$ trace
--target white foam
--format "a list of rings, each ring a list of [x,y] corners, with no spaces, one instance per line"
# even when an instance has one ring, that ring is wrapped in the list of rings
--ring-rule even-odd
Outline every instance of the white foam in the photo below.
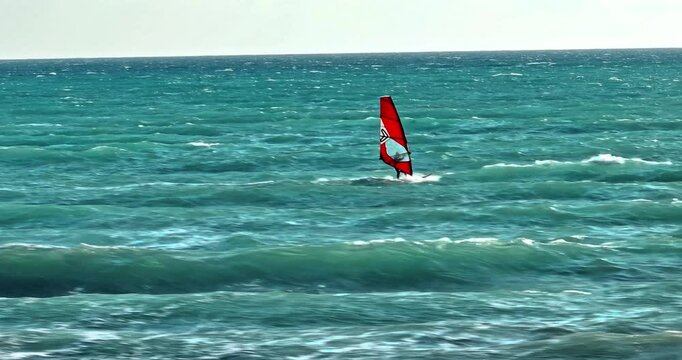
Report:
[[[498,163],[489,165],[485,165],[484,168],[495,167],[517,167],[521,168],[525,167],[546,166],[571,163],[572,162],[564,162],[553,160],[536,160],[531,164],[516,164]]]
[[[364,246],[394,243],[409,243],[415,245],[433,245],[442,246],[448,244],[469,244],[484,245],[499,244],[500,240],[493,237],[478,237],[453,240],[447,237],[443,237],[438,239],[416,240],[410,241],[400,237],[395,238],[370,240],[359,240],[350,242],[350,245],[359,246]],[[534,243],[531,239],[524,239],[528,245],[528,241]]]
[[[31,358],[38,357],[48,357],[51,355],[47,352],[12,352],[10,353],[0,353],[1,354],[3,359],[14,360]]]
[[[37,244],[25,243],[18,242],[16,243],[8,243],[0,245],[0,249],[24,248],[32,250],[37,249],[69,249],[66,246],[52,245]]]
[[[616,246],[612,242],[608,242],[600,244],[595,244],[583,243],[571,241],[567,241],[561,238],[552,241],[547,244],[552,245],[570,245],[582,247],[608,249],[608,250],[617,251]]]
[[[549,165],[561,164],[562,162],[554,160],[537,160],[533,163],[536,165],[542,166]]]
[[[397,237],[399,238],[385,239],[380,239],[364,241],[360,240],[351,242],[351,245],[358,246],[366,246],[379,244],[392,243],[402,243],[407,242],[407,240]]]
[[[83,331],[79,333],[82,337],[84,341],[90,342],[94,342],[108,340],[117,340],[121,338],[112,331],[92,330],[87,331]]]
[[[550,294],[547,292],[536,290],[523,290],[522,293],[530,294],[534,294],[543,295]]]
[[[466,243],[470,243],[482,245],[485,244],[494,244],[499,243],[499,239],[492,237],[477,237],[475,238],[469,238],[457,240],[453,241],[453,243],[459,243],[457,244]]]
[[[209,147],[209,148],[214,146],[221,145],[221,143],[209,143],[201,141],[197,141],[195,142],[191,142],[187,144],[198,147]]]
[[[63,124],[55,123],[29,123],[25,124],[18,124],[14,126],[21,127],[27,126],[34,127],[61,127],[62,125]]]
[[[532,164],[516,164],[500,163],[496,163],[494,164],[484,165],[483,168],[487,168],[504,167],[520,167],[518,168],[525,167],[531,167],[534,165]]]
[[[624,164],[630,162],[651,165],[672,165],[672,161],[652,161],[639,158],[626,158],[606,153],[602,153],[580,161],[579,162],[571,161],[543,160],[536,160],[531,164],[498,163],[486,165],[482,168],[509,167],[514,167],[518,168],[542,166],[564,165],[587,164]]]
[[[120,245],[95,245],[84,243],[79,243],[82,248],[91,249],[95,249],[116,250],[134,250],[138,249],[138,248],[130,246]]]
[[[519,73],[515,73],[511,72],[513,73],[497,73],[491,76],[494,76],[492,77],[505,76],[523,76],[523,74]]]
[[[422,183],[439,182],[442,177],[441,175],[437,175],[431,174],[426,175],[418,173],[415,173],[412,175],[401,174],[401,177],[399,179],[393,176],[388,175],[381,177],[363,177],[341,178],[334,178],[320,177],[310,182],[315,183],[327,183],[340,182],[344,183],[349,181],[354,182],[354,181],[369,180],[379,180],[389,182],[418,183]]]
[[[591,293],[586,291],[577,290],[571,289],[567,290],[562,291],[562,293],[567,294],[572,294],[587,295],[591,295]]]
[[[99,145],[101,146],[96,146],[85,151],[105,151],[109,150],[120,151],[125,151],[127,152],[128,150],[116,147],[104,145]]]
[[[521,239],[520,239],[523,244],[531,246],[535,245],[535,241],[531,239],[523,238]]]
[[[605,154],[601,154],[591,157],[588,159],[581,161],[583,163],[607,163],[623,164],[627,162],[631,162],[647,164],[651,164],[672,165],[672,161],[666,161],[660,162],[644,160],[640,158],[624,158],[619,156],[615,156],[607,153]]]
[[[654,202],[653,200],[641,198],[636,198],[638,199],[625,200],[625,202]]]
[[[426,175],[418,173],[414,173],[413,175],[404,175],[398,180],[401,180],[405,182],[414,183],[439,182],[442,176],[441,175],[437,175],[431,174]]]

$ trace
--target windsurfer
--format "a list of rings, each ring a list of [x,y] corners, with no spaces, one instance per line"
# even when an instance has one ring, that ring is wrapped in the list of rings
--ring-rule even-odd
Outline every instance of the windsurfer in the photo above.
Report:
[[[396,162],[401,162],[405,161],[405,158],[410,154],[409,152],[405,153],[403,153],[397,152],[390,157]]]

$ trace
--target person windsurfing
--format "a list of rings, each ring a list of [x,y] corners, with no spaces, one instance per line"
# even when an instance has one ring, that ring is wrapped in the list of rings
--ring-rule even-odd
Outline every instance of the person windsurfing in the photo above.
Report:
[[[390,96],[382,96],[380,100],[380,159],[396,170],[396,175],[399,180],[401,172],[412,176],[412,169],[410,153],[403,127],[394,104]]]

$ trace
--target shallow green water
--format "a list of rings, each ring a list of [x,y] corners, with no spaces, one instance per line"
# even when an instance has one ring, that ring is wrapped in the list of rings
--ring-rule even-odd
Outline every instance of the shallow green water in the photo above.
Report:
[[[682,352],[682,200],[682,50],[599,51],[529,52],[15,61],[0,61],[0,357],[12,359],[45,357],[70,359],[177,358],[465,358],[498,359],[555,358],[674,359]],[[416,177],[401,181],[378,158],[378,97],[391,94],[402,117],[412,151]]]

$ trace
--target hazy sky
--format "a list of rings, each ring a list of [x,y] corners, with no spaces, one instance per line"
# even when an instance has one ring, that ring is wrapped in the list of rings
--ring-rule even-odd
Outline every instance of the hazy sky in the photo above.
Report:
[[[614,48],[647,47],[682,47],[682,0],[356,0],[0,0],[0,58],[108,57],[131,56],[218,55],[251,54],[438,51],[524,49]]]

